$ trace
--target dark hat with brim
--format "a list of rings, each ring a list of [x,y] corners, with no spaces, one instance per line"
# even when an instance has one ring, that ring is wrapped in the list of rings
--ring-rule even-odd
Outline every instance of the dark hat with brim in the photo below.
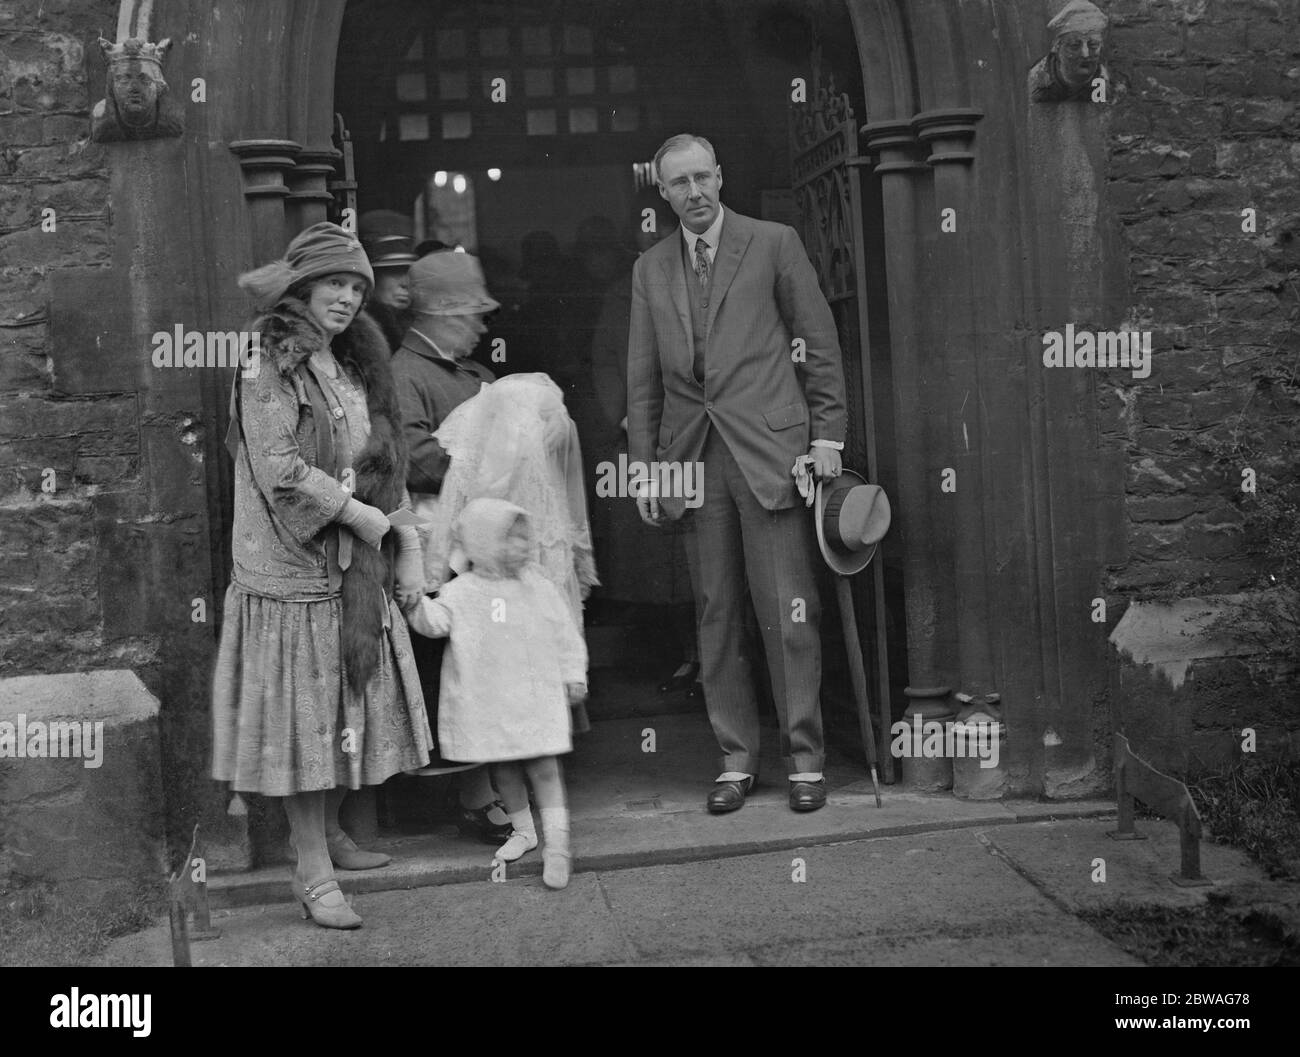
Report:
[[[366,243],[366,249],[372,266],[375,270],[400,268],[407,269],[420,258],[411,250],[411,239],[401,236],[390,236]]]
[[[394,210],[371,210],[361,215],[358,220],[358,233],[374,269],[395,268],[407,268],[419,258],[413,251],[414,227],[412,218]]]
[[[861,571],[872,561],[879,542],[888,532],[891,522],[891,508],[888,498],[880,486],[868,483],[864,477],[846,468],[838,478],[817,482],[815,502],[815,519],[818,544],[825,561],[837,574],[849,576]]]

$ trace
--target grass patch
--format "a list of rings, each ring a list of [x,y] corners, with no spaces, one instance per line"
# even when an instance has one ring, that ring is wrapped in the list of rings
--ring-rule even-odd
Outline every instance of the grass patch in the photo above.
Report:
[[[1300,966],[1300,945],[1262,915],[1211,901],[1202,906],[1181,908],[1123,902],[1079,912],[1081,918],[1121,948],[1151,966],[1195,967]],[[1186,781],[1204,824],[1215,841],[1242,849],[1273,878],[1289,882],[1300,881],[1300,761],[1265,761],[1250,756],[1233,766]]]
[[[1217,842],[1240,848],[1266,869],[1270,877],[1300,881],[1300,761],[1266,761],[1248,757],[1242,762],[1187,783],[1203,822]]]
[[[0,966],[15,967],[52,966],[81,966],[101,952],[113,938],[138,931],[152,924],[167,908],[165,888],[162,884],[136,892],[121,902],[106,908],[96,909],[74,904],[60,894],[54,885],[38,883],[0,893]]]
[[[1082,911],[1078,914],[1084,921],[1129,953],[1151,966],[1208,967],[1300,966],[1300,948],[1278,937],[1274,931],[1260,924],[1244,922],[1223,907],[1211,904],[1193,908],[1176,908],[1121,902],[1110,906]]]

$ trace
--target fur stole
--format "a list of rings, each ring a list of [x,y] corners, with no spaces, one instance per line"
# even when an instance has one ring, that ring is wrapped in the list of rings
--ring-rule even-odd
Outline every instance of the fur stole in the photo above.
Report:
[[[398,508],[404,491],[408,458],[394,382],[390,367],[391,354],[382,331],[368,315],[360,311],[346,330],[332,338],[332,352],[342,367],[364,386],[371,428],[366,445],[354,458],[354,498],[387,513]],[[342,655],[348,682],[355,692],[362,691],[378,667],[389,598],[392,594],[396,556],[396,533],[389,531],[378,550],[357,540],[352,548],[351,562],[342,577]],[[261,332],[263,356],[284,376],[295,373],[327,339],[302,301],[287,296],[253,325]],[[335,467],[320,467],[333,476]]]

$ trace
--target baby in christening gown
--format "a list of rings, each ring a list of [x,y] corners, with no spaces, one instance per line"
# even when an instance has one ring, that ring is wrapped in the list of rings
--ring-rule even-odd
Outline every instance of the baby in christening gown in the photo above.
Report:
[[[580,703],[586,694],[587,650],[565,599],[531,559],[533,548],[529,515],[519,507],[499,499],[481,498],[468,503],[453,526],[453,535],[470,567],[442,587],[436,598],[426,596],[405,614],[412,628],[425,636],[450,638],[441,673],[437,742],[447,759],[493,763],[493,780],[513,824],[513,833],[496,854],[499,859],[512,862],[539,844],[523,775],[530,779],[542,815],[544,882],[553,889],[567,886],[570,871],[569,815],[558,755],[571,751],[569,705]]]
[[[532,536],[530,556],[543,576],[560,591],[580,634],[583,627],[583,601],[598,582],[593,556],[581,457],[576,427],[565,410],[562,391],[546,374],[513,374],[486,386],[474,397],[455,408],[434,435],[451,459],[442,490],[432,511],[425,551],[426,589],[432,591],[464,569],[464,556],[453,543],[451,528],[471,500],[487,497],[505,500],[528,512]],[[573,709],[574,730],[580,734],[590,729],[585,707],[580,704]]]

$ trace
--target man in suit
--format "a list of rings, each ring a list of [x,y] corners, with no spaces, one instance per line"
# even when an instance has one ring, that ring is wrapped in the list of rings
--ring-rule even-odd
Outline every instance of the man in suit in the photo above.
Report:
[[[630,458],[645,463],[698,464],[703,474],[702,500],[696,510],[694,578],[704,690],[710,720],[723,753],[723,769],[706,801],[716,814],[741,808],[758,771],[759,729],[754,677],[742,655],[746,586],[761,628],[788,772],[790,807],[811,811],[825,804],[824,747],[819,695],[821,667],[814,527],[792,477],[797,459],[807,455],[817,480],[838,476],[846,426],[845,388],[835,323],[806,254],[793,228],[726,211],[718,200],[723,177],[711,144],[696,135],[678,135],[664,142],[654,158],[660,193],[680,218],[680,227],[640,257],[634,268],[628,368],[628,423]],[[638,511],[649,525],[683,516],[686,502],[652,474],[636,486]]]

